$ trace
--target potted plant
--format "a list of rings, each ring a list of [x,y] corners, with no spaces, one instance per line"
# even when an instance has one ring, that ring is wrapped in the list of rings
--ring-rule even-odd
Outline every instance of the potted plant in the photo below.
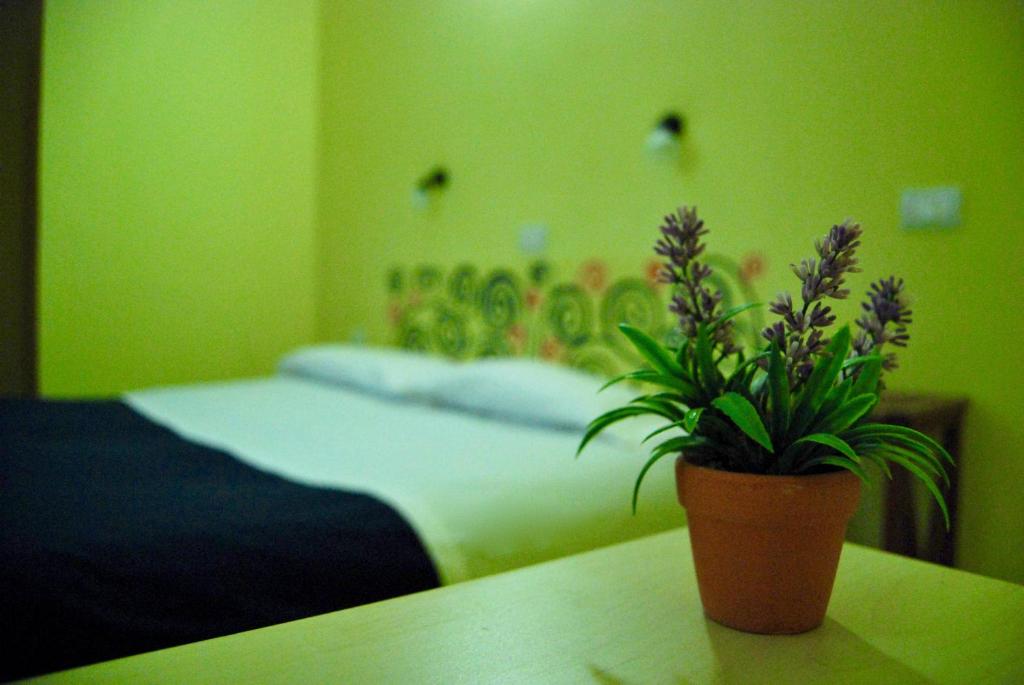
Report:
[[[925,484],[948,520],[948,512],[937,482],[947,478],[943,461],[952,464],[951,456],[933,439],[906,427],[872,422],[868,415],[878,400],[882,374],[897,365],[889,346],[905,347],[911,312],[906,308],[902,281],[891,277],[871,284],[854,336],[847,325],[828,335],[835,318],[826,300],[846,298],[845,276],[858,270],[855,255],[863,229],[850,221],[835,226],[815,244],[817,256],[792,267],[801,284],[800,303],[784,292],[769,307],[781,319],[763,330],[764,346],[747,354],[733,341],[734,317],[757,304],[746,304],[722,311],[721,294],[707,285],[711,270],[701,258],[706,230],[695,209],[684,208],[666,218],[654,251],[666,260],[660,277],[674,288],[669,308],[678,318],[681,343],[670,348],[628,324],[619,327],[648,365],[608,382],[633,381],[656,389],[594,419],[583,436],[578,453],[608,425],[639,415],[656,415],[667,422],[644,439],[661,438],[639,473],[633,492],[634,512],[641,482],[653,464],[667,455],[675,455],[678,500],[686,508],[700,594],[707,617],[740,630],[763,633],[797,633],[815,628],[824,620],[848,520],[855,511],[869,461],[891,478],[890,465],[905,467]]]

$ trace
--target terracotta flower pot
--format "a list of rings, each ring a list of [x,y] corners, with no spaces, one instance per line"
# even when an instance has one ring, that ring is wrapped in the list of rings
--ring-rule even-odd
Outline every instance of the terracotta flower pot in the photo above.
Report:
[[[693,554],[701,600],[707,616],[718,623],[751,633],[790,634],[809,631],[822,623],[830,596],[848,522],[857,508],[860,495],[860,480],[848,471],[806,476],[771,476],[728,472],[694,466],[679,457],[676,462],[677,491],[680,503],[686,508]]]

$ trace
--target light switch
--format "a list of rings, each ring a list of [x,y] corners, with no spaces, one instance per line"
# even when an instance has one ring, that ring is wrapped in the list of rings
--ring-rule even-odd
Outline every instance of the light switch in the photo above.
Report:
[[[525,254],[534,255],[542,253],[546,248],[548,229],[546,225],[538,223],[533,224],[525,224],[520,228],[519,243],[519,250]]]
[[[904,189],[901,195],[900,213],[902,226],[907,229],[951,228],[961,225],[962,192],[959,187],[942,187],[916,188]]]

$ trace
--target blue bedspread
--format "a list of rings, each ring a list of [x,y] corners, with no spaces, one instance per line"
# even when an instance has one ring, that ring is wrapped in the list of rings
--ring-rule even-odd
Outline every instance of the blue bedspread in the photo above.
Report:
[[[345,608],[438,586],[438,576],[414,531],[391,507],[367,495],[300,485],[249,467],[227,454],[186,441],[116,401],[77,402],[0,400],[0,614],[8,631],[0,661],[0,680],[51,671],[237,632]]]

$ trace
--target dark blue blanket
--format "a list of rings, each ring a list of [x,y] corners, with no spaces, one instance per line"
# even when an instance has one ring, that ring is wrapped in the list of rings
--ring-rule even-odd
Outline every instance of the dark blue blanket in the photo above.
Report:
[[[116,401],[74,402],[0,400],[0,614],[7,629],[0,666],[0,680],[51,671],[232,633],[345,608],[438,586],[437,574],[414,531],[392,508],[369,496],[296,484],[247,466],[227,454],[188,442]]]

